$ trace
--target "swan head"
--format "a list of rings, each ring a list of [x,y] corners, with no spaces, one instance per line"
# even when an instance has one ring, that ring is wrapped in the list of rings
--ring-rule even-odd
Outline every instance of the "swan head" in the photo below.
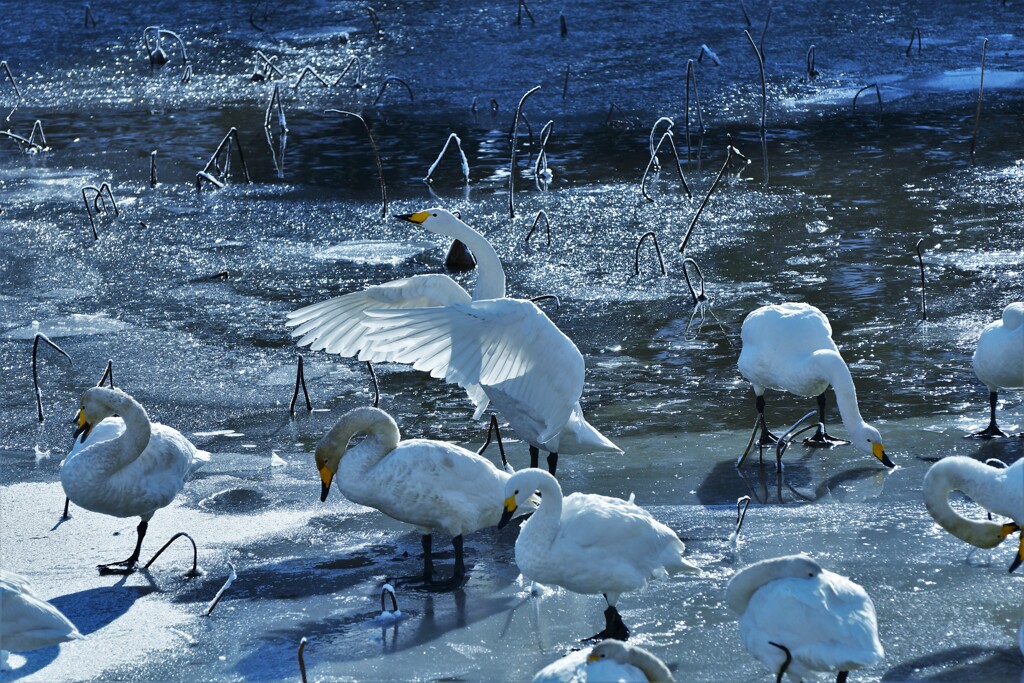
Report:
[[[878,459],[886,468],[895,468],[895,463],[886,455],[882,438],[878,430],[864,422],[861,429],[857,430],[857,433],[852,434],[852,441],[856,447]]]
[[[320,502],[326,501],[334,477],[348,448],[350,440],[358,433],[367,433],[385,453],[394,449],[399,443],[400,433],[394,419],[386,412],[375,407],[366,406],[353,409],[341,416],[333,428],[318,442],[315,452],[315,464],[320,474],[322,485]]]
[[[621,663],[625,663],[629,654],[626,644],[621,641],[613,639],[609,639],[599,643],[592,648],[590,653],[587,657],[588,664],[608,659]]]
[[[116,414],[116,409],[113,404],[118,399],[127,398],[127,394],[119,389],[102,387],[93,387],[84,392],[80,400],[80,408],[72,422],[77,426],[72,436],[77,440],[81,435],[81,442],[84,443],[94,426],[106,418]]]
[[[561,490],[555,478],[546,471],[535,468],[518,471],[505,482],[503,512],[497,526],[502,530],[516,515],[517,509],[527,501],[532,505],[536,505],[534,495],[535,491],[543,489],[560,498]]]
[[[398,215],[396,218],[408,221],[419,225],[435,233],[457,239],[465,236],[465,229],[469,227],[448,210],[436,207],[410,214]]]

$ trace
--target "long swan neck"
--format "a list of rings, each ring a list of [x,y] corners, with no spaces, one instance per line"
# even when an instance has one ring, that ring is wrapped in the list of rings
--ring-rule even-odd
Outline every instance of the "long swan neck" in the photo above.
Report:
[[[836,403],[843,423],[851,433],[860,428],[864,423],[859,408],[855,386],[849,369],[839,352],[829,350],[817,352],[814,356],[815,361],[834,390],[836,398]]]
[[[626,663],[634,666],[642,671],[650,683],[666,683],[674,680],[670,670],[659,660],[652,654],[640,648],[631,648]]]
[[[984,507],[984,501],[975,498],[986,484],[990,483],[998,471],[969,458],[952,457],[941,460],[930,468],[924,479],[924,500],[929,513],[946,531],[966,542],[981,548],[992,548],[1003,540],[1002,525],[996,522],[969,519],[961,516],[949,505],[948,496],[953,491],[962,491]]]
[[[520,533],[526,534],[546,543],[552,543],[559,529],[563,506],[563,498],[562,491],[553,477],[546,477],[535,480],[533,488],[541,493],[541,501],[538,508],[523,526]]]
[[[360,408],[345,414],[321,440],[317,448],[318,452],[323,452],[336,469],[341,463],[354,474],[365,472],[398,446],[401,434],[392,418],[382,411],[370,408]],[[364,440],[350,451],[346,450],[351,439],[359,433],[366,433]]]
[[[122,393],[112,396],[108,402],[111,413],[121,417],[125,425],[125,430],[121,436],[114,440],[116,447],[111,450],[111,454],[117,461],[116,466],[122,467],[133,461],[143,452],[150,440],[152,432],[151,423],[147,412],[143,406],[130,396]]]
[[[479,300],[502,298],[506,296],[506,287],[505,274],[499,257],[496,251],[487,239],[480,233],[468,225],[460,221],[457,230],[457,238],[465,244],[475,256],[477,261],[477,279],[472,299]]]

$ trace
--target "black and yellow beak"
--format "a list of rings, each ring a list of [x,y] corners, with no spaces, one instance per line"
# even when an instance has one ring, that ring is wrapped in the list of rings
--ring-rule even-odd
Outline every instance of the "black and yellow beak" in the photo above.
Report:
[[[73,424],[77,424],[77,427],[73,433],[73,438],[76,439],[81,435],[81,442],[84,443],[92,428],[92,425],[87,421],[83,410],[80,409],[73,420]]]
[[[517,509],[517,505],[514,496],[509,496],[504,502],[504,507],[502,515],[497,525],[498,529],[504,528],[509,522]]]
[[[587,664],[590,664],[601,660],[601,655],[589,654],[586,660]]]
[[[332,481],[335,474],[325,465],[319,469],[322,482],[322,486],[320,498],[321,502],[323,502],[327,499]]]
[[[873,454],[882,464],[888,468],[894,468],[895,464],[885,453],[883,444],[875,443],[872,446]]]
[[[1021,533],[1017,552],[1014,559],[1009,568],[1009,572],[1013,572],[1024,563],[1024,532],[1021,532],[1021,527],[1015,523],[1008,523],[1003,525],[1002,535],[1004,539],[1011,534],[1017,532]]]
[[[399,215],[395,216],[396,218],[418,224],[422,224],[430,215],[430,213],[426,211],[421,211],[416,213]]]

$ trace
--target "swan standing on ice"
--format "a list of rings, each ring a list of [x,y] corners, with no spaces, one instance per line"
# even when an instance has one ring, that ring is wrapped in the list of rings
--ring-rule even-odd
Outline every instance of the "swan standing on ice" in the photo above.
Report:
[[[988,324],[982,332],[972,359],[972,365],[977,376],[989,389],[990,421],[988,427],[969,436],[980,438],[1006,437],[1007,435],[998,428],[995,415],[998,389],[1024,390],[1024,302],[1014,302],[1004,308],[1001,319]]]
[[[481,528],[497,525],[501,514],[494,502],[500,499],[509,475],[498,469],[488,460],[468,450],[445,442],[421,439],[400,440],[399,429],[390,415],[378,408],[360,407],[345,413],[317,445],[315,459],[322,481],[321,501],[326,500],[336,473],[340,490],[352,502],[374,508],[395,519],[418,527],[421,531],[424,557],[423,580],[428,583],[433,583],[431,547],[433,532],[441,530],[453,536],[455,567],[450,583],[459,586],[464,578],[463,536]],[[360,432],[367,435],[358,445],[348,449],[349,441]]]
[[[808,556],[796,555],[775,558],[755,563],[738,572],[729,582],[726,589],[726,603],[739,617],[740,635],[746,649],[781,680],[786,673],[795,680],[813,676],[817,672],[838,672],[837,682],[846,681],[849,670],[870,666],[881,660],[885,653],[878,638],[876,613],[871,599],[860,586],[846,578],[822,568]]]
[[[744,321],[741,330],[742,347],[738,363],[740,373],[753,385],[761,433],[758,443],[763,446],[774,443],[777,439],[768,431],[764,418],[764,391],[769,388],[804,396],[816,396],[819,410],[819,428],[815,436],[805,441],[807,445],[828,447],[847,442],[830,436],[824,431],[825,391],[830,384],[834,389],[840,414],[854,444],[857,448],[874,456],[887,467],[894,467],[894,463],[886,456],[880,433],[863,420],[859,411],[855,387],[849,370],[831,337],[832,331],[827,317],[815,307],[800,303],[763,306],[749,314]]]
[[[88,510],[117,517],[142,517],[137,529],[137,543],[131,556],[123,561],[99,566],[100,573],[130,574],[137,570],[142,545],[150,520],[158,509],[166,507],[182,489],[188,476],[209,459],[209,453],[199,451],[177,430],[158,423],[151,423],[145,409],[121,389],[94,387],[86,390],[81,399],[74,436],[81,439],[65,459],[60,472],[62,486],[67,497],[77,505]],[[94,427],[102,428],[103,440],[88,441]],[[103,422],[116,415],[109,425]]]
[[[684,571],[699,572],[698,568],[683,558],[685,547],[674,531],[657,521],[645,510],[630,502],[600,495],[575,493],[564,498],[557,480],[545,471],[531,468],[512,475],[504,485],[504,512],[498,525],[500,529],[513,517],[519,506],[537,491],[541,494],[540,506],[522,526],[515,547],[516,563],[524,576],[541,584],[556,585],[581,594],[604,594],[608,605],[605,611],[605,629],[592,638],[627,640],[629,632],[615,606],[620,594],[641,588],[649,580]]]
[[[533,683],[675,683],[670,670],[657,656],[645,649],[617,640],[609,639],[601,642],[592,647],[573,652],[545,667],[534,676]]]
[[[10,670],[7,663],[7,650],[25,651],[43,648],[69,641],[83,638],[73,623],[58,610],[35,594],[27,580],[18,574],[0,570],[0,671]]]
[[[584,383],[584,360],[576,346],[530,301],[506,298],[505,275],[498,254],[484,236],[442,208],[435,208],[397,217],[465,243],[478,258],[477,283],[472,297],[446,274],[418,275],[385,283],[302,308],[287,314],[298,345],[367,361],[405,363],[463,387],[477,408],[473,418],[478,420],[491,402],[530,447],[531,467],[538,467],[540,450],[548,451],[549,472],[556,472],[558,453],[622,452],[585,420],[579,402]]]
[[[994,468],[968,457],[952,456],[937,461],[928,471],[924,479],[924,500],[929,513],[944,529],[958,538],[976,547],[991,548],[999,544],[1012,533],[1019,532],[1024,524],[1024,458],[1005,469]],[[963,517],[950,507],[948,497],[951,491],[960,491],[990,512],[1012,519],[1013,523],[1001,523],[985,520],[974,520]],[[1009,568],[1012,573],[1024,560],[1024,533],[1022,533],[1016,555]]]

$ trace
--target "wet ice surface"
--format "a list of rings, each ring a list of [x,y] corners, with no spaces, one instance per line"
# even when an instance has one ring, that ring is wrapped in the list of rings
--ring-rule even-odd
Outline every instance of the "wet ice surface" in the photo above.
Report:
[[[973,551],[932,523],[921,502],[920,481],[932,459],[954,454],[1017,460],[1021,442],[982,444],[960,438],[985,423],[985,395],[969,361],[979,330],[1020,297],[1024,268],[1024,182],[1020,146],[1020,47],[999,4],[966,14],[953,4],[790,3],[775,7],[766,40],[769,110],[765,155],[756,131],[761,89],[736,4],[696,8],[654,2],[635,12],[565,3],[568,39],[558,38],[557,9],[533,6],[539,25],[517,28],[506,4],[377,6],[388,38],[374,39],[362,4],[305,2],[275,9],[261,34],[249,25],[244,7],[205,2],[164,9],[158,23],[181,34],[196,62],[193,85],[178,84],[178,63],[151,75],[137,37],[156,20],[144,6],[98,8],[103,30],[75,32],[82,5],[68,2],[0,28],[5,53],[26,96],[9,124],[20,135],[42,118],[51,151],[24,156],[13,142],[0,144],[0,406],[0,559],[68,614],[89,639],[25,655],[18,671],[0,680],[296,680],[298,642],[305,635],[311,680],[522,680],[601,628],[602,599],[551,589],[534,599],[513,565],[514,531],[481,530],[465,542],[471,577],[461,593],[431,594],[408,586],[421,567],[419,535],[334,494],[321,505],[312,447],[342,412],[372,400],[366,369],[353,361],[306,353],[305,370],[316,412],[288,418],[296,352],[282,321],[291,309],[372,284],[442,269],[446,241],[407,224],[378,218],[376,169],[360,130],[322,112],[332,106],[363,112],[381,148],[393,214],[439,204],[456,209],[496,245],[515,296],[558,295],[562,307],[546,309],[588,359],[583,405],[590,421],[625,450],[625,455],[564,457],[558,469],[564,489],[630,496],[676,530],[706,573],[653,584],[619,601],[635,640],[675,666],[677,680],[771,680],[740,648],[736,623],[721,599],[732,572],[755,560],[802,550],[863,585],[875,600],[887,659],[855,680],[916,681],[1021,680],[1024,659],[1014,645],[1022,614],[1022,575],[1007,575],[1011,548]],[[754,417],[752,394],[736,369],[741,318],[756,306],[786,299],[806,300],[825,310],[857,383],[863,416],[880,429],[898,469],[888,473],[859,451],[787,452],[784,484],[750,458],[740,478],[733,466]],[[173,505],[153,517],[143,557],[179,529],[197,537],[204,576],[185,580],[189,552],[177,544],[148,571],[121,581],[97,576],[93,567],[129,553],[137,524],[78,510],[61,525],[59,471],[78,397],[111,358],[117,384],[214,456]],[[484,436],[463,393],[411,370],[381,367],[382,406],[395,415],[406,437],[445,439],[476,449]],[[648,126],[661,114],[675,117],[677,144],[685,149],[682,75],[703,42],[717,52],[723,66],[698,65],[707,132],[686,171],[694,201],[664,169],[643,200],[637,184],[647,162]],[[526,171],[536,148],[521,135],[516,219],[507,218],[508,131],[515,102],[536,82],[544,86],[525,107],[533,129],[555,120],[548,156],[556,181],[543,193]],[[723,161],[727,133],[752,163],[716,189],[687,247],[707,278],[708,303],[694,310],[675,247]],[[254,185],[234,179],[224,191],[196,193],[193,180],[229,126],[238,126]],[[261,126],[271,84],[247,81],[256,48],[279,57],[289,130],[285,150],[269,148]],[[336,76],[354,55],[361,58],[367,89],[292,87],[303,64]],[[45,332],[73,356],[74,366],[43,347],[39,366],[47,421],[36,423],[29,360],[34,332]],[[981,34],[990,38],[977,167],[967,162]],[[79,190],[110,181],[122,215],[99,214],[94,245]],[[430,187],[420,182],[451,130],[460,133],[472,170],[468,189],[454,158],[443,160]],[[768,416],[777,432],[813,407],[813,401],[769,393]],[[381,628],[379,590],[386,577],[396,582],[403,619]],[[648,243],[633,274],[635,240],[649,229],[658,235],[669,275],[660,277]],[[1009,392],[1000,401],[1000,423],[1006,431],[1024,429],[1022,396]],[[923,237],[930,321],[920,323],[915,243]],[[379,108],[370,107],[385,73],[410,80],[416,101],[390,87]],[[755,497],[737,548],[730,547],[735,499]],[[552,245],[524,236],[541,208],[552,217]],[[239,574],[210,618],[201,616],[227,577],[229,560]],[[882,112],[871,95],[851,111],[853,93],[873,81],[882,88]],[[803,64],[808,44],[817,44],[818,80],[807,82]],[[924,50],[904,57],[907,33],[922,26]],[[438,537],[440,573],[453,562],[448,538]],[[150,150],[158,149],[159,186],[148,188]],[[525,447],[509,435],[512,465],[525,466]],[[623,108],[622,123],[604,125],[610,100]],[[768,5],[749,4],[757,34]],[[572,63],[569,95],[560,99],[565,63]]]

